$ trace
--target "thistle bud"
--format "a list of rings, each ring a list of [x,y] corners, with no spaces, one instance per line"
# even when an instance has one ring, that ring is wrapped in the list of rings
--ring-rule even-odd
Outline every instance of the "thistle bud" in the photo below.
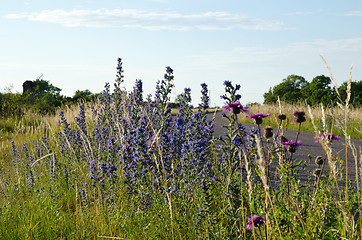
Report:
[[[273,131],[272,133],[273,128],[271,126],[267,126],[265,127],[264,128],[264,137],[267,139],[271,138],[272,136],[273,138]]]
[[[299,123],[305,122],[306,120],[305,116],[305,112],[301,111],[297,111],[294,113],[295,119],[293,120]]]
[[[280,142],[288,142],[288,139],[282,135],[280,137]]]
[[[282,120],[280,121],[286,120],[286,115],[282,114],[280,114],[279,116],[278,114],[278,119]]]

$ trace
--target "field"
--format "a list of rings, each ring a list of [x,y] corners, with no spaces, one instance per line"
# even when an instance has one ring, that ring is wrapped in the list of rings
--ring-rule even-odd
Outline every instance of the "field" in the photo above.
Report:
[[[8,127],[8,131],[3,131],[0,146],[0,239],[362,239],[361,199],[361,147],[350,141],[350,137],[361,139],[362,109],[349,107],[348,101],[333,108],[316,107],[311,109],[302,105],[253,105],[248,109],[240,104],[239,86],[225,80],[224,137],[214,138],[214,123],[209,105],[207,84],[201,86],[202,97],[200,105],[194,109],[190,105],[190,89],[185,89],[179,109],[172,111],[168,106],[169,96],[173,86],[173,71],[168,66],[163,80],[157,83],[155,95],[151,98],[143,99],[142,81],[137,81],[133,91],[129,93],[124,92],[117,81],[114,92],[107,84],[99,101],[63,109],[58,116],[47,116],[41,117],[30,114],[20,119],[4,120],[1,124]],[[324,155],[309,161],[315,164],[315,169],[302,185],[299,176],[304,173],[306,161],[295,158],[302,143],[299,138],[301,131],[315,131],[316,143],[323,149]],[[346,153],[335,155],[334,144],[338,141],[344,141]],[[280,133],[287,128],[296,130],[295,136],[289,140],[283,139]],[[348,169],[350,158],[354,161],[354,169]],[[245,128],[245,123],[251,124],[255,128]],[[345,177],[353,171],[353,178]],[[271,125],[273,129],[261,127]]]

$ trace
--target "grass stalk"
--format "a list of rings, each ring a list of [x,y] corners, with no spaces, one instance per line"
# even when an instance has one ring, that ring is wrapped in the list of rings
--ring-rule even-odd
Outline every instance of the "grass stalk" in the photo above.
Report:
[[[264,225],[265,235],[265,239],[268,239],[269,224],[270,224],[268,209],[268,199],[270,199],[268,182],[266,170],[266,161],[264,153],[263,148],[261,145],[261,139],[257,136],[255,136],[255,138],[257,146],[257,151],[258,157],[256,161],[258,166],[260,170],[261,176],[260,175],[263,184],[264,194],[264,207],[266,223]]]

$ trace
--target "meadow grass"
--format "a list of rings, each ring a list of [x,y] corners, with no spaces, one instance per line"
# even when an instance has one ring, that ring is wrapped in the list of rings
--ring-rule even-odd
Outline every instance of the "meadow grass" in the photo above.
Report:
[[[251,130],[245,129],[238,123],[248,121],[239,102],[241,97],[236,94],[240,87],[228,81],[224,82],[228,109],[223,115],[229,124],[224,126],[225,134],[220,140],[213,137],[213,121],[207,118],[208,101],[207,86],[202,84],[202,102],[195,110],[190,105],[190,89],[185,89],[179,108],[173,117],[168,105],[169,95],[173,87],[173,70],[167,66],[164,80],[157,83],[155,97],[143,100],[142,81],[137,81],[134,90],[127,94],[121,90],[118,83],[112,93],[107,84],[99,101],[62,110],[58,116],[49,116],[32,121],[20,119],[10,136],[2,145],[0,167],[0,238],[5,239],[362,239],[361,218],[361,149],[350,142],[351,129],[358,126],[353,123],[360,115],[346,103],[341,103],[342,112],[336,108],[328,121],[328,110],[321,108],[312,108],[305,112],[306,106],[280,105],[252,106],[249,113],[253,118],[256,128]],[[293,153],[298,150],[298,134],[305,126],[315,132],[326,154],[316,164],[316,170],[306,183],[301,184],[297,174],[304,170],[298,159],[293,158]],[[356,169],[342,169],[333,157],[333,142],[339,139],[334,135],[339,127],[346,139],[346,148],[351,149]],[[261,125],[274,125],[297,126],[296,142],[284,142],[276,132],[270,135],[259,130]],[[340,180],[347,171],[353,171],[356,177],[341,185]],[[271,162],[277,163],[276,173],[270,173]],[[287,115],[285,121],[279,114]],[[289,125],[293,118],[297,123]]]

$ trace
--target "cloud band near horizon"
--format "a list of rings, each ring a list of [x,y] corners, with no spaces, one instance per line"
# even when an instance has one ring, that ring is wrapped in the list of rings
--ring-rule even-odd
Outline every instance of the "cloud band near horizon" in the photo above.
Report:
[[[244,15],[225,12],[207,12],[196,14],[162,13],[153,12],[131,9],[117,9],[109,10],[105,9],[91,10],[73,10],[69,11],[58,9],[56,10],[44,10],[39,12],[23,13],[8,14],[3,17],[7,19],[25,19],[31,21],[53,23],[68,27],[82,27],[105,28],[123,27],[124,28],[136,28],[148,30],[174,30],[181,31],[197,29],[198,30],[232,30],[236,29],[249,30],[267,30],[271,31],[282,30],[288,30],[292,29],[282,22],[272,21],[268,21],[263,19],[250,17]]]

